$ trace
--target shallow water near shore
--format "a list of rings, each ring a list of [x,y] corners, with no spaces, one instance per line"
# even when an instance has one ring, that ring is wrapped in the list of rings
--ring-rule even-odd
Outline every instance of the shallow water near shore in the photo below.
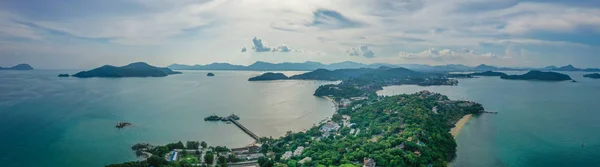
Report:
[[[471,100],[482,104],[486,110],[497,112],[499,114],[484,114],[472,117],[462,129],[456,139],[458,144],[457,157],[451,165],[458,167],[467,167],[492,166],[496,167],[531,166],[557,167],[570,166],[595,166],[600,164],[600,109],[600,104],[597,96],[600,95],[600,81],[581,77],[585,73],[575,72],[565,72],[579,82],[573,83],[568,81],[562,82],[519,81],[502,80],[497,77],[485,77],[469,79],[459,79],[459,86],[430,86],[426,87],[406,85],[385,87],[379,94],[386,95],[392,95],[404,93],[412,93],[422,90],[428,90],[446,95],[453,99]]]
[[[173,142],[191,140],[206,141],[211,145],[225,145],[229,147],[238,147],[254,142],[251,138],[234,125],[220,122],[204,122],[204,117],[214,114],[225,116],[235,114],[242,118],[238,121],[258,135],[278,137],[289,130],[299,131],[308,128],[333,114],[333,105],[329,100],[312,96],[318,86],[332,82],[306,81],[273,81],[247,82],[248,78],[261,74],[263,72],[233,71],[211,71],[217,76],[211,77],[206,76],[207,71],[184,71],[183,74],[157,78],[60,78],[56,76],[60,73],[74,73],[78,71],[35,70],[31,71],[0,71],[0,143],[0,167],[39,166],[60,167],[103,166],[109,164],[137,160],[130,148],[134,143],[145,142],[158,145]],[[115,128],[116,123],[121,121],[132,122],[132,126],[120,130]],[[289,74],[300,72],[285,72]]]

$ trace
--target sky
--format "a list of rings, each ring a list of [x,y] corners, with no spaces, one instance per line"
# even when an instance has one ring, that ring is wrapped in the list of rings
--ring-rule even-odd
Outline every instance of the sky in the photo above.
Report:
[[[541,67],[551,65],[560,66],[570,64],[580,67],[600,67],[600,1],[595,0],[359,0],[153,0],[9,0],[0,2],[0,66],[5,67],[27,62],[36,68],[57,69],[88,69],[106,64],[119,65],[142,61],[156,66],[167,66],[174,63],[183,64],[206,64],[218,62],[247,65],[256,61],[279,62],[294,62],[315,61],[325,63],[352,61],[365,63],[420,64],[460,64],[471,65],[486,64],[513,67]]]

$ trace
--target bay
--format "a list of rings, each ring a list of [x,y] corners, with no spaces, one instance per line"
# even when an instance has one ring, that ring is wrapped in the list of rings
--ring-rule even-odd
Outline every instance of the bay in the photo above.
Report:
[[[98,166],[129,161],[137,159],[130,148],[133,144],[144,142],[160,145],[172,142],[192,140],[197,141],[206,141],[211,145],[224,145],[230,147],[237,147],[246,145],[254,141],[234,125],[220,122],[204,122],[204,117],[214,114],[224,116],[235,114],[241,117],[240,122],[259,136],[280,136],[289,130],[299,131],[308,128],[333,114],[333,106],[330,101],[312,95],[318,86],[332,82],[306,81],[273,81],[247,82],[248,78],[261,74],[263,72],[237,71],[209,71],[215,73],[216,77],[206,77],[207,71],[184,71],[183,74],[157,78],[57,78],[58,73],[73,73],[78,72],[73,70],[35,70],[31,71],[0,71],[0,162],[0,167],[37,166],[63,167]],[[121,121],[131,122],[133,126],[119,130],[115,128],[115,124]],[[302,72],[283,72],[289,75]]]
[[[542,166],[547,167],[580,166],[597,166],[600,162],[600,117],[600,101],[598,97],[600,93],[600,80],[596,80],[582,77],[583,72],[564,72],[579,82],[573,83],[569,81],[559,82],[525,81],[502,80],[498,77],[484,77],[468,79],[459,79],[459,86],[430,86],[426,87],[407,85],[386,87],[378,94],[385,95],[392,95],[406,93],[412,93],[422,90],[428,90],[446,95],[453,99],[471,100],[482,104],[486,110],[497,112],[499,114],[484,114],[470,119],[457,137],[457,157],[451,166],[462,167],[481,167],[485,166],[498,167]],[[514,74],[519,72],[508,72]]]

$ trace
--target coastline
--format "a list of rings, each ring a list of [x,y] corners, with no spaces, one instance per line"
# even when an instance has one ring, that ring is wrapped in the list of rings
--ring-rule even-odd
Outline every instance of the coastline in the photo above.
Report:
[[[337,113],[338,109],[338,105],[336,101],[330,97],[328,96],[324,96],[325,99],[329,100],[333,103],[335,110],[334,109],[334,114]]]
[[[472,114],[470,114],[463,116],[455,125],[455,127],[450,130],[451,135],[455,138],[456,138],[461,130],[468,121],[472,116]]]

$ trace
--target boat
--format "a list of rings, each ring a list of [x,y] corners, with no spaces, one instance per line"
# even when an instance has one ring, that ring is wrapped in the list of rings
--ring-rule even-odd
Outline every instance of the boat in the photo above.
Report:
[[[118,122],[116,126],[116,128],[120,129],[125,127],[128,126],[133,125],[131,123],[125,122]]]
[[[203,119],[206,121],[218,121],[222,119],[221,117],[214,115],[212,115]]]

